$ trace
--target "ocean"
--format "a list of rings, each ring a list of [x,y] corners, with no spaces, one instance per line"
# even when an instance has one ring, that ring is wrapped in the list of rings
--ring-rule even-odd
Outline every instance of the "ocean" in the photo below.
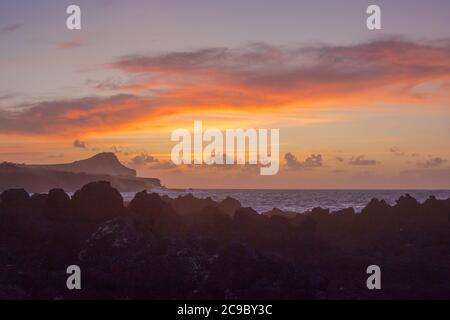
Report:
[[[300,213],[316,207],[328,208],[332,211],[349,207],[353,207],[357,212],[364,208],[372,198],[384,199],[388,203],[392,205],[399,197],[408,193],[420,202],[424,202],[430,195],[434,195],[439,199],[445,199],[450,198],[450,190],[266,190],[212,189],[194,189],[186,190],[156,189],[147,192],[154,192],[171,197],[176,197],[190,193],[198,198],[204,198],[211,197],[213,200],[220,201],[227,197],[231,197],[239,200],[244,207],[251,207],[260,213],[266,212],[276,208],[286,211],[298,212]],[[121,193],[125,201],[131,201],[135,193]]]

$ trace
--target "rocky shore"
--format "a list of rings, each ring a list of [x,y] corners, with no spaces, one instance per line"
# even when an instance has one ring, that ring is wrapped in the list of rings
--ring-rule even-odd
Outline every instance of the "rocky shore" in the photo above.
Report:
[[[24,189],[9,189],[0,194],[0,299],[409,299],[450,299],[450,199],[440,201],[432,197],[420,204],[408,194],[399,198],[396,205],[391,206],[382,200],[374,199],[358,214],[351,208],[333,212],[319,207],[304,213],[284,212],[275,209],[264,214],[259,214],[251,208],[244,208],[236,199],[228,198],[218,203],[210,199],[197,199],[190,195],[174,198],[140,191],[129,204],[125,205],[120,193],[106,181],[86,184],[70,198],[62,189],[52,189],[47,193],[30,195]],[[382,290],[368,290],[366,286],[366,267],[374,264],[380,266],[382,273]],[[79,265],[82,271],[82,290],[68,290],[66,286],[66,268],[70,265]]]

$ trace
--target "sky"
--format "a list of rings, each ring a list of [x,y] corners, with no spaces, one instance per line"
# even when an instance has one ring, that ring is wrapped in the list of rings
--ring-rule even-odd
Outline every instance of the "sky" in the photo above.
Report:
[[[37,164],[70,162],[88,157],[100,152],[114,152],[125,165],[135,168],[140,176],[157,177],[168,187],[187,188],[373,189],[450,189],[450,2],[446,0],[419,1],[309,0],[258,0],[127,1],[101,0],[77,1],[0,1],[0,161]],[[171,132],[179,127],[193,130],[193,120],[202,120],[205,128],[276,128],[280,129],[280,170],[276,176],[260,176],[258,166],[176,166],[170,162],[170,152],[175,143],[170,140]],[[68,30],[66,9],[69,4],[79,4],[82,14],[82,30]],[[382,30],[368,30],[366,8],[371,3],[381,7]]]

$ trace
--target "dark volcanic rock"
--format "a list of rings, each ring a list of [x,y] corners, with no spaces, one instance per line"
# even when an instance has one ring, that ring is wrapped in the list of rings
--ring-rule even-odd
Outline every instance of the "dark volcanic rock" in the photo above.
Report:
[[[66,194],[64,190],[60,189],[51,189],[48,194],[45,205],[45,211],[44,211],[46,215],[49,219],[68,220],[73,217],[73,215],[70,197]]]
[[[353,207],[349,207],[351,208],[346,208],[331,212],[333,213],[331,214],[344,215],[348,215],[353,216],[355,213],[355,211]]]
[[[137,193],[129,205],[128,208],[134,220],[139,224],[146,228],[150,228],[155,233],[163,235],[171,235],[180,231],[180,220],[178,215],[172,207],[171,205],[162,200],[158,194],[154,193],[149,194],[145,191]]]
[[[45,237],[48,230],[47,222],[42,213],[42,205],[45,201],[46,195],[35,195],[30,197],[26,191],[22,189],[11,189],[3,192],[0,196],[1,201],[0,206],[0,232],[7,238],[11,237],[17,240],[10,244],[14,246],[19,245],[40,244],[47,239]]]
[[[116,189],[112,188],[109,182],[105,181],[100,181],[87,184],[81,190],[76,191],[72,199],[74,207],[75,213],[79,219],[96,222],[102,222],[119,216],[123,214],[124,209],[122,196]]]
[[[7,207],[11,207],[19,205],[19,206],[22,205],[26,204],[29,199],[30,198],[28,193],[23,189],[10,189],[2,192],[0,196],[2,206]]]
[[[314,215],[320,216],[327,215],[331,212],[330,211],[329,209],[324,209],[320,207],[316,207],[311,210],[311,214]]]
[[[186,226],[190,234],[197,235],[203,235],[201,236],[220,238],[221,240],[228,239],[231,234],[232,223],[232,219],[229,215],[218,209],[214,206],[210,206],[202,209],[200,212],[190,215],[189,218],[185,219]]]
[[[219,203],[219,207],[221,210],[229,215],[233,216],[236,210],[240,208],[241,207],[241,203],[237,200],[233,198],[229,197],[226,197],[223,201]]]
[[[125,218],[116,218],[100,225],[98,229],[93,233],[79,253],[79,259],[81,263],[97,264],[106,259],[108,263],[114,263],[116,259],[121,258],[128,253],[131,254],[138,249],[143,237],[130,220]]]
[[[214,207],[223,212],[228,214],[232,216],[235,212],[241,205],[239,201],[235,199],[228,197],[221,202],[217,202],[213,200],[209,197],[205,199],[201,199],[195,198],[192,194],[188,194],[172,199],[167,196],[163,196],[163,200],[171,205],[175,209],[178,214],[183,215],[189,215],[197,213],[203,210],[208,207]]]
[[[48,194],[29,194],[23,189],[7,190],[0,195],[0,297],[4,299],[212,299],[427,299],[448,299],[450,295],[448,262],[450,258],[450,199],[441,200],[431,197],[422,205],[409,195],[402,196],[393,207],[384,201],[374,199],[357,215],[352,208],[343,209],[330,214],[328,209],[316,208],[303,214],[288,213],[275,209],[265,214],[259,214],[251,208],[242,208],[238,202],[232,199],[216,202],[211,199],[195,199],[192,195],[171,199],[143,191],[137,194],[128,206],[124,207],[121,195],[107,182],[95,182],[84,186],[71,198],[61,189],[51,189]],[[366,287],[366,267],[372,264],[380,265],[383,271],[383,290],[369,291]],[[78,264],[82,270],[82,291],[68,291],[65,285],[67,265]]]
[[[361,212],[362,214],[373,215],[377,215],[384,214],[389,212],[391,208],[384,200],[379,200],[375,198],[374,198],[367,204],[365,208],[363,208]]]

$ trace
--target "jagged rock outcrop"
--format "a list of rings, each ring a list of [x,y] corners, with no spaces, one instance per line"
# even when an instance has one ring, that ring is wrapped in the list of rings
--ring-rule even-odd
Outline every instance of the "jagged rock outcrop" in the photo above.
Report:
[[[128,207],[131,216],[137,223],[146,228],[148,228],[154,232],[160,234],[174,234],[180,231],[179,217],[171,205],[162,200],[158,194],[154,193],[148,194],[145,190],[136,194],[132,201],[130,203]]]
[[[228,197],[221,202],[217,202],[213,200],[209,197],[205,199],[200,199],[196,198],[191,194],[186,194],[188,195],[183,195],[176,198],[171,198],[167,196],[163,196],[162,199],[168,203],[176,210],[178,214],[183,215],[188,215],[200,212],[207,207],[214,207],[231,216],[233,216],[236,210],[242,206],[238,200]]]
[[[76,191],[72,198],[74,211],[77,219],[85,221],[91,221],[95,223],[101,222],[118,217],[124,214],[124,207],[122,195],[114,188],[111,185],[108,181],[99,181],[90,183],[82,187],[81,190]]]
[[[450,297],[450,289],[444,282],[450,275],[448,264],[450,257],[450,199],[441,200],[431,197],[422,204],[409,195],[401,196],[393,207],[382,200],[373,199],[359,214],[352,207],[329,213],[328,209],[316,208],[304,213],[283,215],[282,210],[273,210],[271,214],[259,214],[251,208],[242,208],[238,202],[231,199],[220,202],[188,196],[177,200],[159,196],[155,193],[139,192],[128,205],[124,205],[121,195],[109,182],[101,181],[85,185],[70,198],[63,189],[53,189],[46,193],[29,195],[24,189],[8,190],[0,194],[0,297],[4,299],[242,299],[388,299],[426,298],[443,299]],[[382,291],[374,292],[366,289],[366,267],[371,264],[381,265],[389,281]],[[66,290],[66,266],[76,264],[82,268],[83,291]],[[182,205],[193,206],[187,210]]]

